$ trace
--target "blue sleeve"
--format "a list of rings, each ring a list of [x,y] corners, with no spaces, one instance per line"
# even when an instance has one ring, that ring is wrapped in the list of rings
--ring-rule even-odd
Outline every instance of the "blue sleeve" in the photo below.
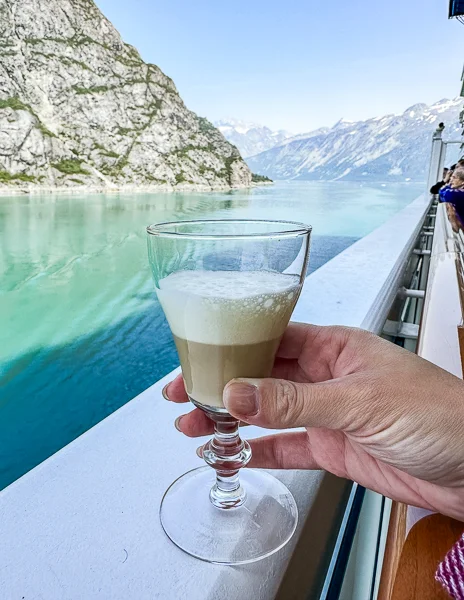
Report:
[[[453,202],[453,198],[454,190],[449,186],[445,186],[440,190],[439,194],[439,198],[440,202]]]
[[[464,209],[464,190],[447,187],[448,188],[443,188],[443,192],[444,193],[440,192],[440,198],[441,202],[447,202],[453,204],[456,208],[459,214],[462,214]]]

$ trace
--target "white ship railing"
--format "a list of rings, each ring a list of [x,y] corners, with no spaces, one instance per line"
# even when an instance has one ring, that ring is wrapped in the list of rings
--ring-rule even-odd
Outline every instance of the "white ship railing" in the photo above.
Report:
[[[427,185],[428,190],[436,183],[442,180],[442,175],[445,164],[448,149],[450,146],[463,145],[463,139],[455,140],[444,140],[443,137],[444,126],[439,126],[433,135],[432,142],[432,147]]]
[[[208,564],[185,555],[166,538],[159,523],[158,509],[164,491],[179,475],[202,464],[194,452],[201,441],[186,438],[174,429],[173,420],[187,409],[162,400],[161,389],[174,376],[175,372],[164,378],[96,426],[4,490],[0,495],[0,597],[6,600],[36,598],[47,600],[151,600],[262,599],[298,597],[298,589],[314,599],[326,593],[333,568],[335,540],[339,539],[353,484],[322,472],[289,471],[276,473],[294,493],[301,516],[299,528],[292,542],[276,555],[255,564],[234,568]],[[340,254],[308,277],[293,319],[305,322],[359,326],[380,334],[397,291],[402,285],[405,266],[416,245],[430,206],[430,198],[424,194],[379,228]],[[246,432],[247,438],[269,433],[250,427]]]

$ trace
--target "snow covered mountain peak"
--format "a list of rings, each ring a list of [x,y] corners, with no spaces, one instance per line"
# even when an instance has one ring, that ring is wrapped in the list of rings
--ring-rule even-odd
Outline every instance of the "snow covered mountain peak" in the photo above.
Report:
[[[441,100],[429,106],[422,103],[415,104],[399,115],[386,115],[355,122],[342,119],[333,126],[284,140],[280,145],[246,159],[252,171],[276,179],[379,181],[422,181],[426,179],[432,134],[440,122],[444,122],[446,127],[444,135],[445,139],[459,140],[462,136],[459,116],[463,106],[463,98]],[[457,144],[450,152],[460,152]],[[454,162],[457,157],[449,155],[450,161]]]
[[[259,128],[263,126],[250,122],[248,122],[231,117],[227,117],[216,121],[216,125],[219,129],[230,130],[234,130],[243,135],[245,135],[252,129]]]
[[[230,117],[226,117],[215,122],[215,126],[219,129],[226,139],[235,145],[240,150],[241,154],[245,157],[254,155],[279,145],[292,136],[292,134],[283,130],[274,131],[265,126],[251,122],[241,120]]]

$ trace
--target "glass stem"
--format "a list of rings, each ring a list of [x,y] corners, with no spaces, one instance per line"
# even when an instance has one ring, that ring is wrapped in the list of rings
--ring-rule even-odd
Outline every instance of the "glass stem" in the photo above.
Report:
[[[248,443],[240,438],[239,431],[239,422],[229,415],[215,414],[208,413],[215,423],[215,433],[213,439],[207,443],[203,450],[203,457],[206,463],[216,470],[216,482],[210,492],[210,500],[218,508],[227,509],[240,506],[245,502],[246,494],[239,480],[239,470],[248,464],[251,458],[251,449]]]

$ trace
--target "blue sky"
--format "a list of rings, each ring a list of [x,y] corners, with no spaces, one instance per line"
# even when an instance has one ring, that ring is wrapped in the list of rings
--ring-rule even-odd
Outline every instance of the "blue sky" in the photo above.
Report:
[[[235,0],[231,3],[214,0],[96,0],[97,4],[120,32],[125,40],[138,48],[145,61],[155,63],[173,78],[188,107],[211,121],[227,115],[264,124],[274,128],[284,128],[296,133],[335,123],[340,117],[355,120],[401,111],[418,102],[431,103],[445,97],[458,97],[464,54],[464,25],[447,19],[448,0]]]

